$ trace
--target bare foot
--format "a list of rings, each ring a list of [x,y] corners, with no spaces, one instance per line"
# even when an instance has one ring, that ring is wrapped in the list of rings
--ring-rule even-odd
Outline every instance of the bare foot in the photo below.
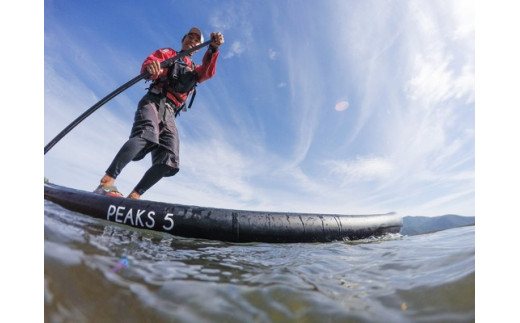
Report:
[[[110,176],[106,174],[105,174],[100,181],[100,186],[102,187],[106,187],[115,186],[115,179]]]
[[[140,199],[140,193],[139,195],[136,191],[132,191],[129,195],[128,198],[135,199]]]
[[[100,181],[100,185],[94,190],[94,193],[109,196],[123,197],[123,194],[118,191],[114,184],[115,184],[115,179],[111,177],[108,175],[104,175]]]

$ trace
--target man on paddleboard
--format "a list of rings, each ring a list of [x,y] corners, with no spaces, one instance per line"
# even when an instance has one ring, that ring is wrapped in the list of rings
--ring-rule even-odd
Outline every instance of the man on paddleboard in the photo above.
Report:
[[[179,170],[179,138],[175,122],[175,118],[181,110],[186,111],[186,102],[190,94],[194,97],[196,85],[214,76],[216,69],[216,64],[219,53],[218,48],[224,41],[223,35],[217,32],[211,34],[212,41],[204,56],[201,65],[196,65],[191,59],[192,53],[181,58],[168,68],[161,68],[160,63],[177,55],[176,51],[170,48],[160,49],[149,55],[142,64],[141,73],[147,71],[150,75],[149,79],[152,83],[138,105],[129,139],[121,148],[101,179],[100,184],[94,192],[106,195],[123,196],[117,189],[114,181],[129,162],[141,160],[150,152],[152,156],[152,165],[127,197],[137,199],[162,178],[175,175]],[[186,51],[204,42],[203,36],[199,28],[193,27],[182,39],[182,51]]]

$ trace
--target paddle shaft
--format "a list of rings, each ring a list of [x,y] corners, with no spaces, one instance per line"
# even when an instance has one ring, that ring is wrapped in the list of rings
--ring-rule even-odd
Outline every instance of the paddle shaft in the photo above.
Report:
[[[75,127],[94,112],[106,103],[116,96],[121,93],[125,90],[141,80],[146,78],[150,76],[150,73],[146,71],[130,80],[106,96],[87,110],[77,118],[70,124],[65,128],[53,139],[44,147],[44,155],[59,141]],[[167,68],[171,66],[176,60],[188,55],[208,45],[214,41],[211,39],[194,47],[188,50],[179,53],[175,56],[162,62],[161,63],[161,68]]]

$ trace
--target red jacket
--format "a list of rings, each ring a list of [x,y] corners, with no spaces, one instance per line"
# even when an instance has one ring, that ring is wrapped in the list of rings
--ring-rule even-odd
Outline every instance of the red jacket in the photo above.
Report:
[[[195,66],[195,71],[198,76],[198,84],[214,76],[216,69],[216,63],[219,52],[218,50],[213,51],[210,47],[204,55],[202,65],[196,65],[189,57],[185,56],[181,58],[191,67],[193,63]],[[152,61],[157,60],[160,62],[178,55],[176,51],[170,48],[164,48],[156,51],[148,56],[142,65],[141,73],[145,73],[147,67]],[[186,101],[188,97],[188,93],[167,92],[167,97],[171,100],[178,106],[179,106]],[[156,80],[156,79],[167,75],[168,69],[164,68],[162,73],[157,76],[151,76],[148,80]]]

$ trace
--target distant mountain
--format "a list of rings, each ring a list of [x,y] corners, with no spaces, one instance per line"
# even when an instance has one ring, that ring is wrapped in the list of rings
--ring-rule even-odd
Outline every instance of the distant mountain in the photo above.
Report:
[[[464,226],[475,225],[475,217],[470,217],[455,215],[450,214],[436,217],[412,216],[407,216],[403,217],[403,226],[401,230],[401,235],[415,235],[438,231]]]

